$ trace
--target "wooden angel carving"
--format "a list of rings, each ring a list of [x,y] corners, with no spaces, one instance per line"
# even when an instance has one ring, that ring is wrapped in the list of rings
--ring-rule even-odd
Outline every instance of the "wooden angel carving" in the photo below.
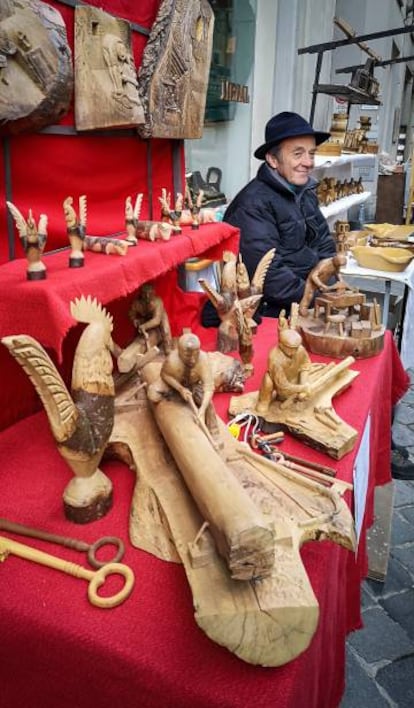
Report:
[[[262,296],[261,294],[253,295],[239,300],[237,293],[236,274],[236,256],[230,252],[224,252],[223,257],[224,264],[221,275],[220,292],[215,289],[204,279],[199,279],[200,284],[214,306],[221,321],[218,329],[217,342],[217,349],[223,353],[239,350],[241,329],[244,325],[244,317],[251,317],[258,305]]]
[[[46,278],[46,267],[42,260],[42,256],[47,240],[47,228],[48,218],[44,213],[40,215],[38,225],[35,221],[31,209],[29,211],[27,221],[23,216],[17,207],[12,202],[6,201],[7,205],[13,217],[28,261],[27,276],[27,280],[41,280]]]
[[[246,267],[243,262],[241,254],[239,254],[236,270],[236,286],[238,298],[242,300],[253,295],[263,295],[263,288],[266,275],[277,249],[270,249],[261,259],[258,264],[251,280]],[[245,315],[250,321],[250,326],[255,330],[256,324],[252,318],[258,306],[254,305],[253,309],[246,312]]]
[[[113,368],[112,353],[116,356],[122,351],[112,340],[113,318],[94,298],[82,296],[70,303],[71,313],[76,320],[87,324],[79,340],[74,358],[70,391],[52,361],[40,343],[33,338],[24,334],[5,337],[1,340],[26,373],[32,382],[43,403],[58,450],[71,469],[74,475],[63,493],[64,507],[67,518],[78,523],[84,523],[103,517],[112,505],[112,483],[98,467],[113,427],[115,390],[112,372]]]
[[[73,268],[83,267],[84,263],[84,241],[86,233],[87,207],[86,195],[79,196],[79,216],[77,216],[73,203],[73,197],[69,196],[64,200],[63,205],[64,214],[67,227],[67,232],[71,247],[71,251],[69,259],[69,266]]]

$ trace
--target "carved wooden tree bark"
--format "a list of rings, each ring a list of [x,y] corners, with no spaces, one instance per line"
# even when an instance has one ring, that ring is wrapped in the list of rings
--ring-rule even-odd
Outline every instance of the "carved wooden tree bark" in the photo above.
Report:
[[[144,138],[154,137],[178,139],[193,139],[202,137],[206,97],[211,56],[214,20],[213,12],[207,0],[164,0],[161,5],[143,56],[139,74],[140,95],[144,106],[145,116],[145,126],[139,128],[139,134]]]
[[[61,14],[49,5],[39,0],[0,0],[0,135],[8,135],[37,130],[47,125],[57,122],[68,110],[72,96],[73,84],[73,74],[70,49],[67,42],[66,29]]]

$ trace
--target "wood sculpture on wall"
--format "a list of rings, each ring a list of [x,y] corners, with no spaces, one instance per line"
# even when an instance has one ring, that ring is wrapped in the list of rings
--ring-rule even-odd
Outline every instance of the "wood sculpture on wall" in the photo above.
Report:
[[[145,113],[145,125],[137,128],[142,138],[154,137],[176,139],[194,139],[203,137],[204,115],[211,56],[214,20],[213,12],[207,0],[194,0],[190,3],[185,0],[163,0],[161,4],[143,55],[138,75],[139,79],[139,89]]]
[[[57,122],[68,111],[72,97],[73,83],[73,74],[71,53],[67,40],[65,24],[60,13],[49,4],[38,0],[2,0],[0,7],[0,134],[5,135],[37,130],[43,127]]]
[[[76,320],[87,324],[78,342],[73,363],[71,387],[69,392],[55,365],[41,345],[33,338],[25,335],[7,336],[1,340],[29,377],[43,403],[58,450],[73,472],[74,476],[64,490],[63,498],[65,513],[68,519],[78,523],[85,523],[99,518],[106,514],[112,504],[112,484],[106,475],[98,468],[113,426],[115,390],[112,373],[113,367],[112,354],[118,356],[122,350],[112,340],[113,319],[95,299],[82,296],[71,303],[71,314]]]
[[[135,127],[144,122],[144,113],[138,91],[138,79],[131,48],[131,29],[129,23],[124,20],[116,18],[95,7],[78,5],[75,9],[75,118],[77,130],[91,130],[101,128]]]
[[[196,622],[208,637],[249,663],[267,666],[278,666],[291,660],[307,648],[317,627],[319,608],[300,557],[299,547],[307,540],[329,538],[351,550],[356,545],[352,516],[341,496],[349,486],[326,475],[317,480],[309,478],[281,464],[264,459],[233,438],[224,425],[220,424],[220,445],[216,447],[195,420],[192,408],[178,393],[150,405],[141,379],[138,375],[116,398],[114,426],[107,453],[121,459],[138,472],[130,513],[130,537],[134,545],[167,561],[182,562],[192,591]],[[150,389],[159,379],[163,360],[143,366],[142,377]]]
[[[27,276],[27,280],[42,280],[46,278],[46,267],[41,259],[43,254],[47,239],[47,229],[48,217],[44,214],[40,215],[38,224],[35,223],[31,208],[26,221],[17,207],[7,200],[7,205],[15,221],[19,236],[28,261]]]

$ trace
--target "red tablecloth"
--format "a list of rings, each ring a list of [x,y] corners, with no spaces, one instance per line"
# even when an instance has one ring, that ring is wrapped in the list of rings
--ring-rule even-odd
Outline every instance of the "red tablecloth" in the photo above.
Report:
[[[114,708],[155,708],[207,708],[284,707],[338,708],[344,682],[344,642],[346,633],[360,625],[360,579],[365,570],[364,527],[358,557],[331,542],[309,542],[302,547],[302,558],[320,606],[320,623],[309,648],[299,657],[285,666],[270,669],[248,665],[209,640],[194,623],[192,599],[183,568],[157,559],[127,544],[125,562],[135,570],[136,586],[126,603],[110,611],[92,607],[87,599],[85,582],[11,556],[0,568],[0,704],[8,708]],[[44,412],[38,413],[0,433],[0,495],[2,516],[91,541],[110,533],[128,540],[128,522],[135,474],[118,461],[103,465],[114,486],[114,506],[105,518],[80,528],[63,519],[62,491],[72,475],[55,448]],[[389,480],[390,407],[408,386],[392,337],[387,333],[384,351],[371,359],[357,361],[352,367],[361,372],[350,388],[334,401],[337,412],[361,432],[370,411],[371,417],[371,453],[366,520],[371,519],[374,484]],[[337,462],[287,436],[283,445],[285,450],[335,466],[340,477],[350,481],[357,447]],[[268,347],[274,342],[276,320],[264,320],[255,339],[255,376],[247,385],[255,389],[261,376]],[[65,549],[57,549],[39,541],[36,546],[79,563],[79,553]],[[224,412],[229,398],[222,394],[216,397],[217,410]],[[215,340],[215,329],[202,333],[210,346]]]

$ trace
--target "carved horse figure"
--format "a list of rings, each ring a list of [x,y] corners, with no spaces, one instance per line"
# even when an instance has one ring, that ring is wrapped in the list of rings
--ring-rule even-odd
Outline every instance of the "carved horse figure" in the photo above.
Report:
[[[112,505],[112,483],[98,467],[113,427],[115,388],[112,374],[113,362],[111,354],[118,355],[121,350],[112,339],[113,319],[96,299],[82,296],[70,303],[71,313],[76,320],[87,324],[78,342],[73,363],[70,392],[55,365],[39,342],[27,335],[14,335],[5,337],[1,340],[26,373],[32,382],[43,403],[58,450],[75,475],[68,484],[63,495],[66,517],[80,524],[102,517]]]

